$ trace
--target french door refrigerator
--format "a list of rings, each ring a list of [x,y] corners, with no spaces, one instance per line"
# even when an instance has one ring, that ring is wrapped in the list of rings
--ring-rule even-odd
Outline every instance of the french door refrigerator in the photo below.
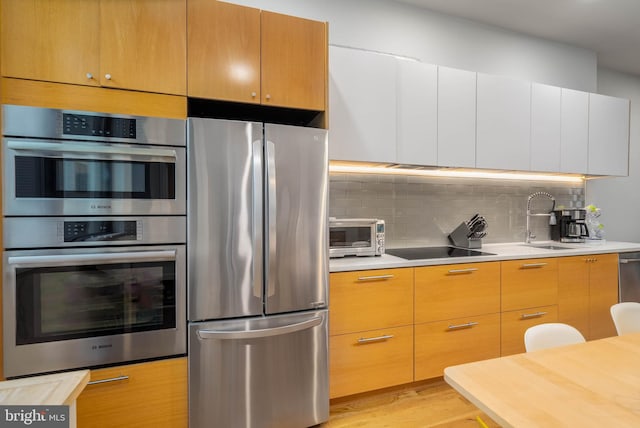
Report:
[[[188,130],[188,214],[189,418],[191,427],[256,427],[301,428],[327,421],[329,410],[328,387],[327,285],[328,281],[328,161],[327,132],[321,129],[214,119],[190,118]]]

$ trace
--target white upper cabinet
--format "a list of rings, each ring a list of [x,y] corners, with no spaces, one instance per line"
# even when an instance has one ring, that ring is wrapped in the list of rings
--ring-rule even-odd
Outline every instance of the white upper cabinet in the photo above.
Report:
[[[531,83],[500,76],[478,73],[477,86],[477,128],[476,167],[481,168],[517,170],[530,170],[531,100]]]
[[[352,49],[331,46],[329,62],[330,66],[329,119],[330,130],[329,147],[329,159],[334,160],[344,160],[376,162],[396,162],[396,59],[390,56]]]
[[[586,173],[588,162],[589,120],[589,93],[570,89],[561,88],[561,156],[559,172],[566,173]]]
[[[437,66],[410,60],[397,59],[397,162],[405,164],[422,165],[436,165],[438,160],[437,133],[437,110],[438,104],[437,89]]]
[[[438,67],[438,104],[437,109],[438,133],[437,146],[439,166],[462,167],[468,167],[472,168],[476,166],[476,85],[477,73],[468,71],[444,67]]]
[[[560,170],[561,156],[561,88],[537,83],[531,83],[531,126],[530,169],[533,171],[556,172]]]
[[[629,127],[629,100],[597,94],[589,94],[589,132],[588,155],[588,174],[623,176],[628,175]]]

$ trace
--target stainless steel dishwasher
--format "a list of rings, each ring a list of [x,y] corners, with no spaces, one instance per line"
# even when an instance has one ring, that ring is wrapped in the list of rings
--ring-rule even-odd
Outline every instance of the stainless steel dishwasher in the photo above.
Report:
[[[628,253],[619,253],[619,302],[640,302],[640,252],[632,252]]]

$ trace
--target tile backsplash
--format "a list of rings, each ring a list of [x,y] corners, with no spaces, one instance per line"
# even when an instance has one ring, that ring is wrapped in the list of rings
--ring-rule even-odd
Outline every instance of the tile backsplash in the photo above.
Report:
[[[530,194],[540,191],[548,192],[556,198],[556,207],[585,208],[584,187],[582,183],[515,181],[504,180],[363,174],[330,174],[330,197],[329,212],[331,217],[344,218],[379,218],[386,221],[386,244],[388,248],[448,244],[447,235],[463,221],[468,220],[474,213],[480,213],[488,222],[487,236],[483,239],[483,243],[511,242],[521,242],[525,240],[527,199]],[[549,240],[549,217],[531,217],[531,228],[537,240]],[[553,204],[548,198],[533,198],[531,207],[533,212],[548,212]]]

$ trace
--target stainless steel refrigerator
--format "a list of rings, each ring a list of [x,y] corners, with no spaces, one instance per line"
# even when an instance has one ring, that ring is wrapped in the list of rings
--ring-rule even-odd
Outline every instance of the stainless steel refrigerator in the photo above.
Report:
[[[188,130],[188,221],[189,413],[190,427],[256,427],[301,428],[318,424],[328,419],[328,251],[327,243],[328,163],[327,132],[321,129],[214,119],[190,118]]]

